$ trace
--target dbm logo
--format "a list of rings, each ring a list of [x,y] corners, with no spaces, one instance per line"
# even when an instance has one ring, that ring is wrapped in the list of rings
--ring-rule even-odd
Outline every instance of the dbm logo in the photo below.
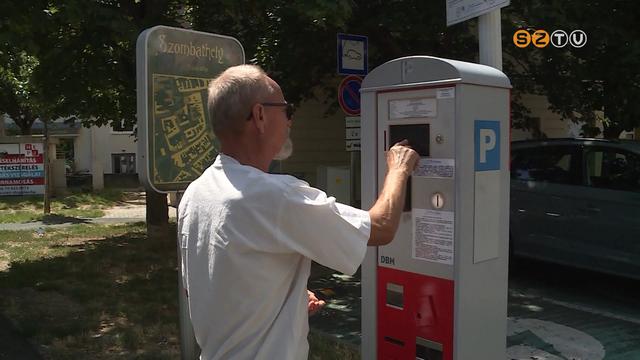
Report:
[[[475,145],[475,171],[483,171],[500,170],[500,122],[491,120],[476,120],[475,123],[474,139]]]
[[[520,29],[515,32],[513,36],[513,41],[516,46],[520,48],[525,48],[531,44],[536,47],[540,48],[544,48],[550,43],[557,48],[562,48],[568,44],[570,44],[575,48],[580,48],[586,45],[587,41],[587,36],[585,32],[581,30],[575,30],[568,34],[563,30],[556,30],[551,33],[551,35],[546,31],[541,29],[536,30],[532,33],[524,29]]]

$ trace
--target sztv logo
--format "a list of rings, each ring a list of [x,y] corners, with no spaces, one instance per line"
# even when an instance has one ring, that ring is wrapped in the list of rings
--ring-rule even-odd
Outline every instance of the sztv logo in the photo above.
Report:
[[[568,33],[563,30],[555,30],[550,34],[546,31],[541,29],[536,30],[532,33],[524,29],[520,29],[515,32],[513,36],[513,41],[516,46],[520,48],[525,48],[530,45],[540,48],[548,46],[550,42],[555,48],[562,48],[569,44],[575,48],[580,48],[586,45],[587,41],[587,34],[581,30],[575,30],[569,33]]]

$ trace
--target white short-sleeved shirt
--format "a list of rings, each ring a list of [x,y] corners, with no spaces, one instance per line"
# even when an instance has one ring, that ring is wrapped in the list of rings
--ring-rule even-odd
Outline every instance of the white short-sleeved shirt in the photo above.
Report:
[[[181,243],[183,282],[188,292],[189,307],[196,338],[202,350],[201,359],[306,359],[308,354],[308,299],[306,290],[311,260],[347,274],[354,274],[364,257],[371,227],[368,212],[337,203],[334,198],[300,180],[290,176],[269,174],[255,168],[241,164],[229,156],[220,155],[204,173],[188,187],[180,203],[178,225]]]

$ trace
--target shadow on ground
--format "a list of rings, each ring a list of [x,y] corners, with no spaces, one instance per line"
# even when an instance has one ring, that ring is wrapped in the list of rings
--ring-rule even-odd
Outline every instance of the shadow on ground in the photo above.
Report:
[[[360,270],[353,276],[344,275],[338,272],[317,270],[318,265],[314,264],[315,272],[320,276],[310,278],[308,286],[318,297],[326,302],[326,306],[317,314],[309,318],[310,327],[319,332],[327,335],[355,349],[359,348],[361,333],[361,293]]]
[[[146,199],[145,192],[143,191],[129,191],[131,192],[127,192],[123,193],[123,199],[119,202],[120,204],[129,205],[145,205],[146,203]]]
[[[75,217],[56,214],[50,214],[42,217],[42,223],[45,225],[52,225],[69,223],[74,224],[85,224],[91,221],[88,219]]]
[[[0,314],[0,359],[5,360],[15,359],[28,360],[40,360],[42,357],[31,343],[20,334],[18,329],[13,324],[10,320]]]
[[[157,359],[179,359],[178,330],[177,277],[175,243],[171,241],[163,244],[156,241],[148,240],[144,232],[144,225],[138,225],[137,229],[119,236],[78,241],[70,237],[64,245],[72,251],[66,256],[12,263],[8,270],[0,273],[0,310],[15,330],[0,334],[0,353],[12,354],[12,350],[23,344],[16,342],[16,338],[27,339],[45,358],[62,359],[112,359],[116,358]],[[168,230],[175,234],[175,225]]]

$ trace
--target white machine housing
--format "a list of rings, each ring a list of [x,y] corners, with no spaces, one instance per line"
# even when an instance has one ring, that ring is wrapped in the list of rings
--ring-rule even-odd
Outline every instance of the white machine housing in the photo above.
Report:
[[[392,243],[386,246],[369,248],[362,267],[362,359],[505,359],[506,347],[507,288],[509,204],[510,101],[510,81],[501,71],[488,66],[427,56],[412,56],[392,60],[374,69],[363,81],[361,90],[361,128],[362,208],[370,209],[381,190],[387,169],[385,151],[396,142],[406,138],[421,155],[419,167],[410,178],[406,204],[399,229]],[[436,289],[436,282],[451,285],[451,296]],[[438,313],[443,306],[452,308],[451,320],[446,311]],[[399,276],[405,279],[399,284],[386,281]]]

